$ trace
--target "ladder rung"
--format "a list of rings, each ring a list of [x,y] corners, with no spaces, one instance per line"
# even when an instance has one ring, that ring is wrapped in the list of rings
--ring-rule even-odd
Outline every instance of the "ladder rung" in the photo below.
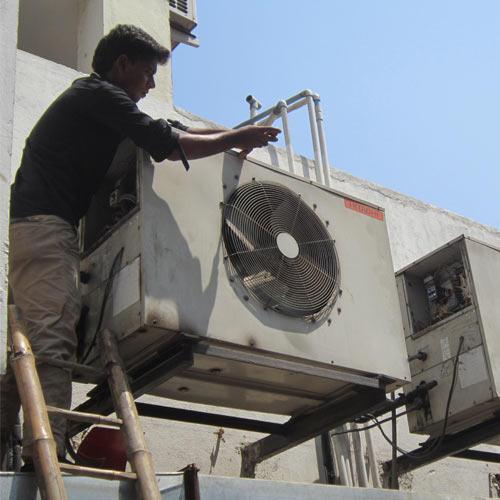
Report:
[[[66,368],[98,378],[104,378],[105,374],[103,371],[90,366],[72,362],[56,359],[51,358],[46,356],[36,356],[36,360],[38,363],[42,363],[63,368]]]
[[[120,480],[124,479],[131,480],[137,480],[137,475],[132,472],[127,472],[87,467],[63,463],[60,463],[59,465],[62,472],[70,473],[70,474],[89,477],[112,480]]]
[[[116,427],[120,427],[124,423],[121,419],[113,417],[108,417],[91,413],[80,412],[58,408],[51,406],[47,405],[47,412],[51,415],[57,415],[63,417],[73,421],[86,422],[90,422],[90,423],[107,425]]]

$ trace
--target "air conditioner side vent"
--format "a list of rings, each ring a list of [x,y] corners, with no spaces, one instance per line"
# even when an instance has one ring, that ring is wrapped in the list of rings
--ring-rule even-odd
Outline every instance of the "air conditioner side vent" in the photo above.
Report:
[[[197,26],[196,8],[196,4],[195,0],[169,0],[170,14],[170,24],[174,26],[175,28],[188,33]]]
[[[188,14],[188,1],[186,0],[169,0],[169,3],[170,7],[178,10],[184,13],[184,14]]]

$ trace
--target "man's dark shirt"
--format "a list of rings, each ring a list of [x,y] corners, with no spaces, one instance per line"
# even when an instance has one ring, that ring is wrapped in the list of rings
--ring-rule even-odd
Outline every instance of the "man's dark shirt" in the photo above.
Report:
[[[38,121],[27,139],[20,167],[16,175],[11,196],[11,218],[35,215],[57,215],[75,225],[88,209],[92,197],[98,188],[112,161],[118,146],[126,136],[151,154],[155,161],[163,161],[177,146],[178,133],[174,132],[165,120],[155,120],[140,111],[124,90],[94,74],[77,80],[55,100]]]

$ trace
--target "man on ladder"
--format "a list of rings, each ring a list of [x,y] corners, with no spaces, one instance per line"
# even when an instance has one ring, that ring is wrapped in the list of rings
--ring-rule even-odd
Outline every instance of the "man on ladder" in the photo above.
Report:
[[[156,161],[182,159],[187,169],[187,159],[201,158],[235,148],[247,151],[276,141],[279,128],[250,126],[235,130],[219,130],[191,129],[175,124],[183,130],[177,131],[163,119],[155,120],[140,111],[136,103],[155,87],[154,76],[158,65],[168,62],[169,52],[141,29],[128,25],[119,25],[99,41],[93,57],[94,74],[77,80],[55,100],[38,121],[27,139],[20,167],[12,188],[10,237],[9,280],[12,301],[20,308],[26,323],[27,335],[36,357],[74,362],[77,341],[75,329],[80,314],[79,271],[79,256],[76,226],[85,213],[107,170],[120,143],[127,137],[146,150]],[[38,363],[38,372],[47,405],[69,409],[71,401],[71,374],[68,369],[46,363]],[[1,458],[3,463],[7,439],[16,421],[20,405],[12,372],[9,368],[1,383]],[[66,421],[59,417],[52,417],[51,422],[59,459],[64,461]],[[28,432],[23,450],[23,457],[29,468],[31,453]]]

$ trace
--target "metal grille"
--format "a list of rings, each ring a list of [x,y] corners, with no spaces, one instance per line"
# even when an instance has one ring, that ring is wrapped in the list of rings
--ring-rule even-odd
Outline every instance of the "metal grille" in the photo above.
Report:
[[[184,13],[184,14],[188,14],[188,0],[169,0],[169,3],[170,7],[174,8]]]
[[[325,226],[314,212],[298,195],[282,185],[254,181],[237,188],[223,208],[223,221],[222,234],[231,271],[242,283],[251,295],[261,302],[264,306],[288,315],[314,321],[325,315],[331,309],[338,295],[340,282],[340,270],[334,242]]]

